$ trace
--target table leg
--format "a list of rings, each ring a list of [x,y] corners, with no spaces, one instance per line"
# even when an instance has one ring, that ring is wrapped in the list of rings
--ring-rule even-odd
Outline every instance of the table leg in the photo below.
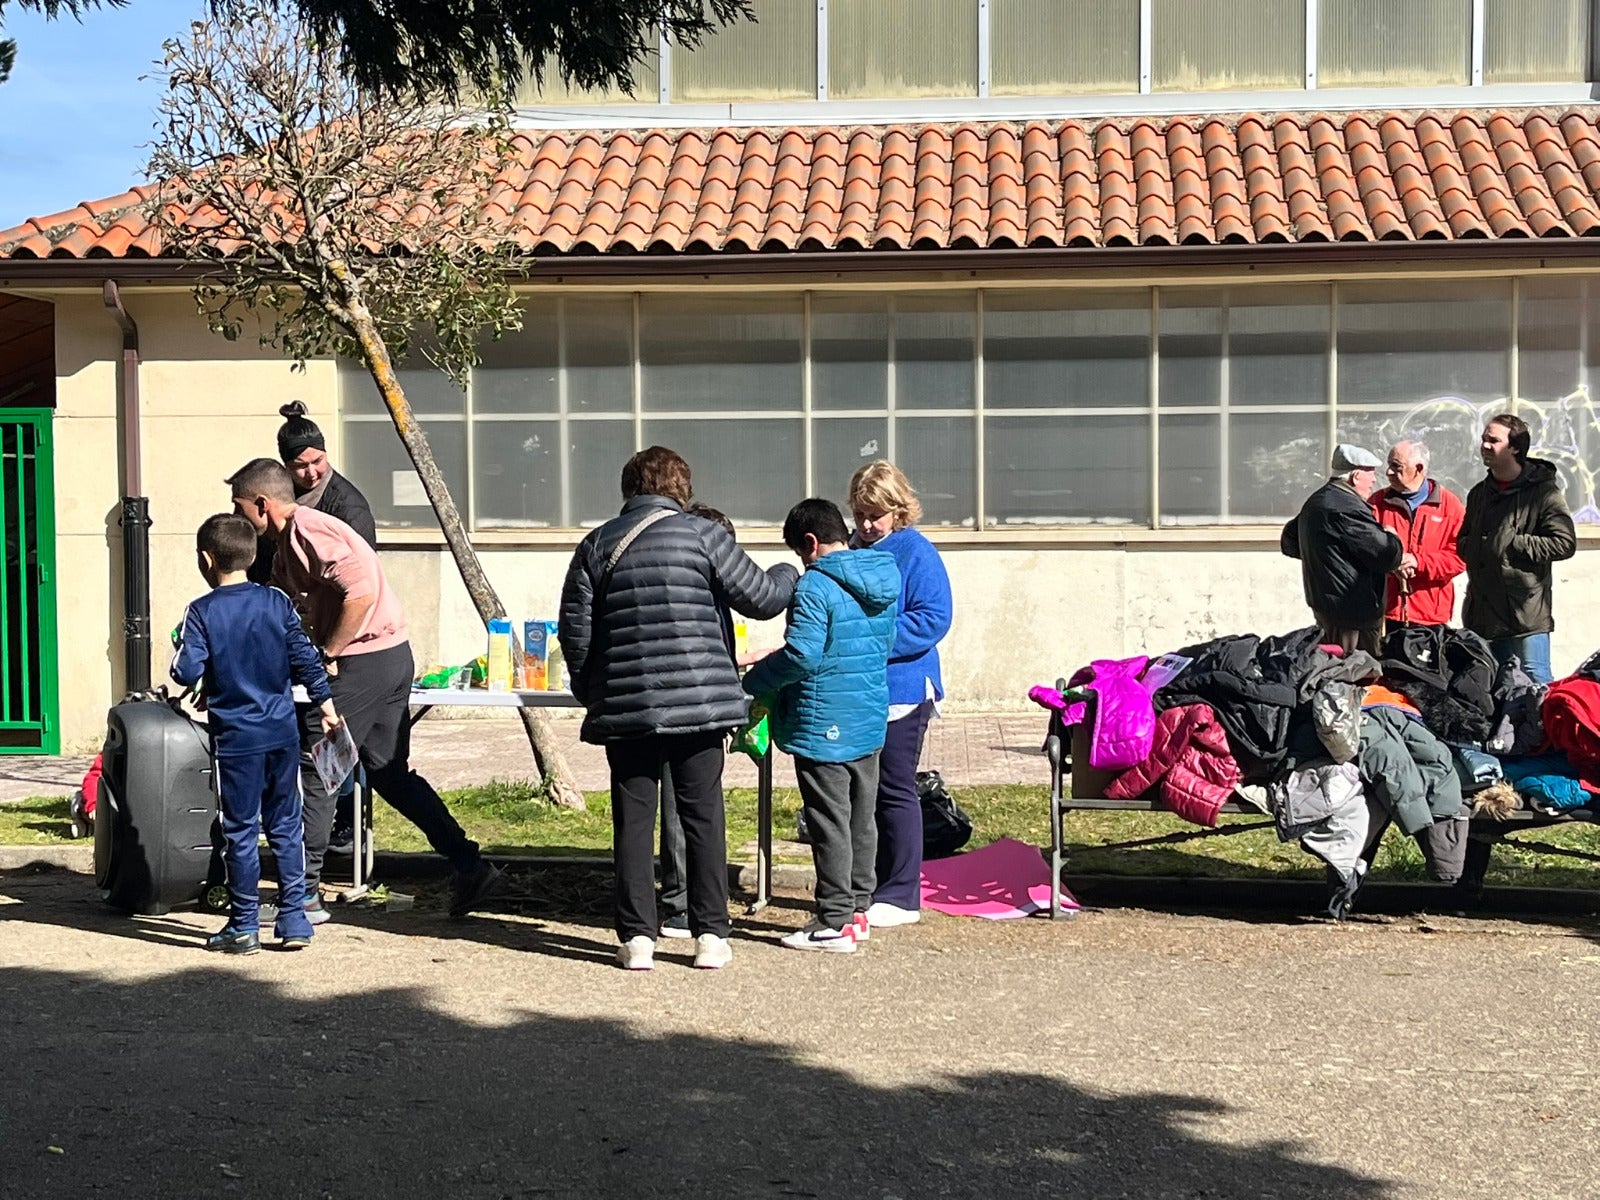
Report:
[[[770,749],[758,762],[758,856],[755,900],[747,908],[747,915],[758,913],[770,903],[772,892],[772,828],[773,816],[772,757]]]

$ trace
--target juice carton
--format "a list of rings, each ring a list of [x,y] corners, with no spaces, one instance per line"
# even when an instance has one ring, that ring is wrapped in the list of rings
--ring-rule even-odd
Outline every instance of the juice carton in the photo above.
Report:
[[[558,635],[559,621],[545,621],[547,653],[546,660],[546,688],[552,691],[561,691],[566,689],[564,656]]]
[[[510,640],[512,629],[510,619],[492,619],[488,625],[488,658],[486,674],[488,690],[495,692],[508,692],[512,690],[512,657]]]
[[[523,687],[528,690],[546,690],[548,649],[547,624],[541,620],[527,620],[524,625],[524,672]]]
[[[746,621],[741,616],[735,615],[733,627],[735,644],[734,648],[736,659],[748,652],[748,629]]]

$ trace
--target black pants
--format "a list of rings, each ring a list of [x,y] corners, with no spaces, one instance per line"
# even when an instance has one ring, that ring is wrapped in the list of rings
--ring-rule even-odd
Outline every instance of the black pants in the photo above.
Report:
[[[933,714],[933,703],[925,701],[915,711],[888,723],[886,739],[880,755],[876,821],[878,838],[875,900],[910,910],[920,910],[923,827],[921,803],[917,792],[916,772],[929,722]]]
[[[624,942],[636,936],[656,937],[659,933],[654,878],[654,837],[664,765],[670,771],[676,807],[684,834],[689,926],[693,936],[709,933],[725,938],[729,933],[725,816],[722,786],[724,736],[720,731],[694,734],[662,734],[605,743],[610,771],[614,845],[617,935]]]
[[[431,784],[409,767],[409,701],[414,665],[409,642],[387,650],[341,658],[337,675],[330,678],[335,704],[358,748],[360,760],[375,791],[424,834],[431,847],[459,871],[473,870],[479,860],[479,846],[467,837]],[[306,794],[307,894],[319,878],[337,798],[322,788],[318,780],[315,802],[309,789]],[[316,831],[312,829],[314,804]]]
[[[840,930],[850,924],[856,911],[866,911],[873,899],[878,839],[875,808],[879,785],[879,751],[848,762],[820,762],[797,755],[793,761],[810,832],[816,876],[815,893],[818,920],[830,929]]]
[[[661,778],[660,871],[660,908],[665,918],[687,915],[688,891],[686,872],[686,851],[683,827],[678,815],[670,765],[663,761]]]

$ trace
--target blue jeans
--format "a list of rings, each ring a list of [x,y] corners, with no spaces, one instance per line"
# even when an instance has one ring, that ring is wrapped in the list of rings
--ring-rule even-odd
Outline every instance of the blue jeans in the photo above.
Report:
[[[279,908],[276,933],[280,936],[308,936],[312,929],[303,911],[305,861],[302,806],[299,790],[299,745],[268,752],[217,758],[217,785],[230,905],[230,927],[253,931],[258,925],[260,868],[258,842],[264,832],[276,861],[279,881]]]
[[[1546,633],[1535,633],[1494,639],[1489,643],[1491,650],[1497,661],[1503,665],[1512,656],[1518,657],[1524,670],[1536,683],[1547,684],[1554,680],[1550,661],[1550,635]]]

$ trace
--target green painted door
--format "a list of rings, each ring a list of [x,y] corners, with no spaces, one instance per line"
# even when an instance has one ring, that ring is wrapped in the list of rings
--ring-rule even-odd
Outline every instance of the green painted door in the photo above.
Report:
[[[0,565],[0,754],[57,754],[60,748],[57,669],[52,414],[49,409],[0,409],[0,535],[4,542],[4,558]]]

